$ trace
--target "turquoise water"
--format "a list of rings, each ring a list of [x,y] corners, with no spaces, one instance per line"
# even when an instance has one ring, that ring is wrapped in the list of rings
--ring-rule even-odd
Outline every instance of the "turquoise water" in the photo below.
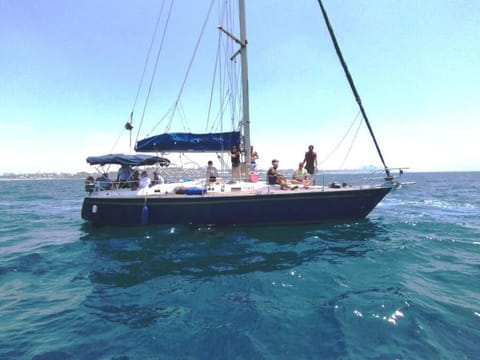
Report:
[[[84,185],[82,180],[22,181],[0,181],[0,359],[232,359],[479,359],[480,352],[480,173],[408,173],[404,179],[418,183],[394,191],[363,221],[302,227],[238,227],[214,229],[183,227],[92,228],[79,217]]]

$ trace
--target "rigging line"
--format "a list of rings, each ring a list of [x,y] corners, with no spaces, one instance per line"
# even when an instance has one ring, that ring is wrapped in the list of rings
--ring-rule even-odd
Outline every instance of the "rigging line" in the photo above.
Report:
[[[143,82],[146,72],[148,64],[149,63],[151,54],[158,30],[158,27],[162,16],[165,3],[165,1],[162,1],[162,3],[160,11],[158,15],[154,30],[152,36],[150,44],[145,61],[142,74],[140,80],[137,90],[134,102],[131,113],[131,122],[133,116],[132,116],[135,110],[139,95]]]
[[[232,88],[233,90],[231,103],[232,105],[232,112],[233,116],[240,120],[242,117],[242,106],[243,100],[242,85],[240,80],[241,76],[241,70],[240,66],[233,66],[231,73],[231,80],[233,83]],[[234,124],[234,117],[232,119],[232,127]],[[235,84],[237,85],[235,89]]]
[[[236,43],[229,41],[225,43],[225,55],[227,52],[234,55],[228,59],[226,56],[224,65],[225,69],[224,85],[229,89],[229,93],[225,93],[225,103],[228,104],[231,116],[230,121],[231,122],[230,126],[233,130],[237,127],[235,125],[236,119],[241,119],[241,115],[235,113],[237,106],[236,102],[238,97],[236,96],[239,92],[238,88],[241,88],[241,83],[235,75],[238,68],[237,56],[238,50],[233,49]],[[231,2],[226,15],[226,22],[227,28],[234,29],[240,27],[236,22],[237,16],[235,16],[235,11]]]
[[[207,116],[207,122],[206,131],[210,131],[213,132],[216,127],[222,131],[223,131],[223,125],[224,101],[224,93],[223,82],[222,80],[224,71],[222,67],[222,54],[226,54],[226,51],[222,45],[223,34],[219,31],[218,33],[217,46],[217,50],[212,81],[212,85],[210,95],[210,99]],[[212,121],[211,125],[209,124],[211,119],[212,103],[213,103],[215,86],[218,78],[218,95],[220,110]],[[218,2],[218,24],[223,24],[229,9],[228,2]]]
[[[140,133],[141,126],[143,122],[145,116],[146,110],[151,93],[159,61],[165,39],[168,26],[172,11],[174,2],[174,0],[171,1],[166,21],[164,26],[163,33],[159,48],[158,50],[156,59],[149,86],[142,114],[139,128],[137,132],[137,141]]]
[[[360,128],[362,124],[362,122],[360,121],[357,127],[357,129],[351,143],[349,148],[346,153],[342,163],[341,163],[340,167],[341,169],[343,168],[346,161],[350,153],[354,143],[355,143],[355,139],[357,138]]]
[[[226,63],[225,64],[225,86],[232,90],[229,93],[224,95],[228,98],[225,100],[230,106],[230,113],[232,114],[231,123],[230,127],[235,128],[235,118],[241,119],[241,116],[235,113],[237,106],[237,98],[240,103],[240,100],[237,95],[242,92],[238,89],[241,88],[241,83],[238,79],[237,73],[239,68],[238,63],[236,59],[231,60],[229,59],[225,59]],[[233,47],[230,46],[230,51],[233,52]]]
[[[160,119],[153,127],[149,133],[147,133],[147,136],[151,136],[149,135],[154,132],[159,125],[160,125],[162,121],[166,119],[169,114],[174,111],[175,105],[173,104],[165,113]]]
[[[200,44],[202,38],[206,28],[207,23],[211,13],[215,0],[212,0],[209,7],[207,14],[207,15],[203,24],[202,29],[196,43],[192,57],[189,64],[183,81],[178,95],[175,104],[178,104],[180,98],[182,94],[194,60]],[[168,125],[167,126],[167,131],[170,129],[174,114],[172,114],[172,116]]]
[[[115,148],[116,148],[122,136],[122,135],[126,129],[122,125],[122,130],[120,131],[119,136],[118,136],[116,141],[114,143],[110,151],[110,153],[113,153]],[[130,144],[129,151],[131,148],[131,142]]]
[[[220,94],[220,107],[218,112],[216,116],[215,122],[212,126],[212,130],[214,128],[213,125],[216,125],[218,130],[219,128],[221,132],[222,130],[223,132],[223,119],[227,110],[227,106],[224,104],[228,102],[227,101],[229,97],[230,91],[227,89],[226,93],[222,96],[222,94]]]
[[[216,116],[214,122],[206,128],[209,129],[220,128],[223,132],[223,119],[228,109],[231,112],[232,128],[234,128],[235,118],[235,110],[236,106],[234,102],[235,87],[234,86],[235,82],[232,76],[232,68],[235,68],[235,60],[226,55],[228,53],[234,53],[233,49],[232,42],[228,41],[222,41],[223,39],[220,33],[218,45],[217,46],[216,68],[218,75],[218,92],[220,109]],[[225,28],[233,28],[232,13],[232,7],[227,5],[231,4],[226,2],[224,7],[219,6],[219,24],[225,24]],[[211,111],[211,106],[209,109],[209,121],[210,123]],[[211,101],[213,101],[213,95],[211,92]]]
[[[181,155],[189,162],[187,163],[183,163],[182,161],[182,166],[183,166],[189,163],[192,164],[196,165],[197,167],[197,169],[202,167],[200,165],[197,161],[195,161],[187,156],[185,153],[181,153]]]
[[[132,134],[131,130],[133,129],[133,118],[140,92],[146,72],[155,40],[157,32],[158,32],[158,28],[163,11],[165,3],[165,1],[162,1],[161,9],[158,15],[150,43],[150,44],[145,61],[141,77],[137,89],[136,94],[130,115],[129,119],[125,125],[125,129],[129,130],[129,149],[133,148],[132,147]]]
[[[362,113],[358,112],[354,119],[347,130],[343,136],[334,148],[323,160],[319,162],[319,165],[322,165],[332,157],[334,153],[336,153],[338,149],[345,139],[350,132],[353,126],[358,119],[361,114]],[[361,125],[361,120],[360,123]]]
[[[222,70],[220,74],[219,85],[219,96],[221,104],[220,119],[222,127],[223,129],[223,120],[224,116],[229,108],[231,116],[234,120],[235,117],[235,95],[234,97],[235,89],[235,81],[232,76],[233,71],[231,70],[235,68],[236,59],[232,59],[226,56],[221,60],[223,60],[220,65]],[[233,50],[232,46],[229,46],[230,42],[222,42],[222,54],[233,53]],[[231,126],[232,129],[235,128],[233,119]]]
[[[221,81],[220,81],[222,89],[226,89],[220,93],[221,103],[221,113],[219,114],[222,127],[223,129],[223,121],[225,117],[225,114],[229,111],[231,123],[230,126],[231,129],[235,129],[234,123],[235,115],[234,111],[235,107],[235,83],[232,78],[232,69],[235,65],[236,60],[225,56],[222,64],[223,68]],[[224,48],[223,54],[234,53],[231,40],[223,42]]]
[[[217,54],[215,60],[211,87],[210,94],[209,104],[207,114],[207,119],[206,128],[208,132],[211,113],[213,100],[213,94],[216,80],[217,72],[219,64],[220,50],[221,37],[221,33],[219,31],[218,35],[217,48]],[[212,124],[212,129],[214,125],[215,124]]]
[[[359,95],[354,84],[353,79],[349,71],[340,49],[328,17],[325,9],[321,0],[318,1],[320,7],[334,47],[338,57],[346,76],[356,101],[358,104],[363,117],[365,121],[371,136],[373,140],[378,154],[382,162],[387,178],[391,178],[390,172],[385,162],[382,154],[373,132]]]
[[[228,58],[227,54],[232,52],[227,46],[228,42],[220,33],[222,41],[220,45],[221,49],[220,55],[225,55],[219,59],[219,65],[220,71],[218,83],[219,85],[219,89],[218,93],[220,106],[220,110],[217,116],[217,121],[220,125],[220,127],[223,131],[223,120],[227,102],[226,98],[226,94],[228,94],[230,89],[226,83],[227,72],[228,68]]]
[[[187,117],[183,106],[181,102],[179,102],[178,107],[179,107],[180,117],[183,127],[183,129],[187,132],[191,132],[190,127],[189,129],[188,123],[186,120]]]

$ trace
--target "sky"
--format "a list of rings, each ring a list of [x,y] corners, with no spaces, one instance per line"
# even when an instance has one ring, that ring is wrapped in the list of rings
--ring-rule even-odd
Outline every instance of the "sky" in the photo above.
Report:
[[[71,172],[92,171],[85,160],[87,156],[131,151],[129,134],[122,129],[132,110],[150,42],[162,1],[86,0],[82,1],[64,0],[0,0],[0,173]],[[392,168],[404,167],[411,171],[480,171],[480,2],[476,0],[358,0],[344,1],[324,0],[324,4],[387,165]],[[294,168],[310,144],[314,144],[322,169],[382,166],[365,126],[360,127],[355,145],[345,139],[343,149],[330,156],[356,118],[358,109],[332,46],[317,1],[246,0],[251,130],[252,142],[260,155],[259,168],[268,168],[272,158],[280,159],[280,168]],[[170,30],[166,37],[158,72],[142,122],[144,100],[136,102],[134,122],[134,141],[139,127],[148,132],[147,122],[155,123],[175,100],[211,0],[176,0],[172,12]],[[214,58],[199,50],[185,88],[180,121],[194,132],[204,131],[208,98],[203,98],[210,90]],[[212,14],[212,21],[207,25],[202,43],[207,50],[216,50],[218,17]]]

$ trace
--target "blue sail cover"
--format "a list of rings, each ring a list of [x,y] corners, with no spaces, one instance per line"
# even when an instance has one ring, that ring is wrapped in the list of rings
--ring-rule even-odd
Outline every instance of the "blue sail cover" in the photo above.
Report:
[[[95,156],[90,156],[85,160],[91,165],[102,165],[110,164],[123,165],[138,166],[159,164],[161,166],[170,166],[170,160],[160,157],[143,154],[128,155],[126,154],[107,154],[109,155]]]
[[[135,150],[139,152],[210,152],[230,150],[233,145],[239,146],[240,142],[240,132],[236,131],[232,132],[228,132],[204,134],[182,133],[168,133],[157,135],[141,140],[137,142]]]

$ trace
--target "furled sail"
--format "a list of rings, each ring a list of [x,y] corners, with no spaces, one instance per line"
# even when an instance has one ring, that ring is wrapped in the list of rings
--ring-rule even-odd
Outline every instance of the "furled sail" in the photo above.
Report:
[[[239,131],[232,131],[234,132],[211,133],[205,134],[183,133],[166,133],[146,138],[137,142],[135,149],[138,152],[210,152],[230,150],[232,146],[239,146],[241,136]]]
[[[91,165],[104,165],[108,164],[125,165],[136,166],[149,165],[153,165],[158,163],[161,166],[169,166],[170,162],[168,159],[160,157],[143,154],[130,155],[126,154],[107,154],[109,155],[95,156],[90,156],[85,160]]]

